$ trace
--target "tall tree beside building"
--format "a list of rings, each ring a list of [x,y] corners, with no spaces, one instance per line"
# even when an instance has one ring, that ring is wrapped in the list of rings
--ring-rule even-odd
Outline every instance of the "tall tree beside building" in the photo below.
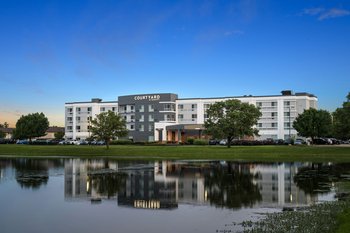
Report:
[[[324,137],[330,135],[332,131],[332,120],[331,115],[328,111],[324,110],[317,110],[313,108],[309,108],[311,109],[306,110],[301,114],[297,117],[293,123],[293,128],[297,130],[298,131],[298,135],[305,137],[311,137],[312,140],[317,137]]]
[[[342,108],[337,108],[333,114],[334,134],[335,137],[346,140],[350,138],[350,91],[347,96],[347,99],[343,104]]]
[[[259,109],[253,105],[248,103],[242,103],[241,101],[234,99],[221,102],[217,102],[211,105],[207,111],[208,118],[205,122],[205,126],[207,133],[217,138],[227,138],[227,146],[230,147],[233,139],[245,136],[249,136],[258,135],[258,130],[253,126],[256,125],[261,113]]]
[[[92,137],[92,138],[96,138],[96,139],[105,141],[107,149],[109,149],[109,144],[110,140],[115,138],[120,137],[126,136],[128,132],[126,128],[126,123],[124,119],[120,116],[112,111],[107,111],[109,112],[104,112],[97,115],[96,118],[90,121],[91,125],[90,130]]]
[[[14,137],[18,139],[28,139],[31,141],[33,138],[38,137],[45,136],[46,132],[49,127],[49,122],[46,116],[42,113],[32,113],[34,114],[22,115],[16,124],[16,128],[14,131]]]

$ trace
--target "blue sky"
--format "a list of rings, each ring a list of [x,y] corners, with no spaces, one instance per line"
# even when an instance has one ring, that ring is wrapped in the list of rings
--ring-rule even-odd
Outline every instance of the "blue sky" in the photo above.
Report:
[[[0,79],[1,85],[0,100],[0,123],[7,121],[13,126],[20,115],[36,112],[44,112],[52,125],[64,126],[64,102],[86,101],[96,97],[106,100],[115,100],[120,95],[161,92],[177,93],[181,98],[194,97],[205,97],[279,94],[281,90],[290,89],[296,92],[309,92],[318,96],[320,108],[332,111],[341,105],[350,89],[350,0],[285,0],[281,1],[271,0],[197,1],[150,1],[77,1],[34,1],[0,0]]]

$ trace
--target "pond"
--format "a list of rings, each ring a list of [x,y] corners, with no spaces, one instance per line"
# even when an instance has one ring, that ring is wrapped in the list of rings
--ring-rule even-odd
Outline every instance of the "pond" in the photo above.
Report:
[[[303,207],[324,201],[334,200],[336,182],[349,178],[350,164],[316,163],[263,163],[220,161],[124,161],[109,159],[56,159],[2,158],[0,162],[0,224],[2,233],[19,232],[33,233],[44,232],[58,233],[65,232],[121,232],[125,233],[144,232],[237,232],[242,231],[241,221],[264,218],[264,213],[281,211],[285,208]]]

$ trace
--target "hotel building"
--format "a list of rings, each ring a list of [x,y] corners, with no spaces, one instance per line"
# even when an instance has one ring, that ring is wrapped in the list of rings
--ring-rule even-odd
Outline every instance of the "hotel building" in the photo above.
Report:
[[[207,118],[206,111],[210,105],[216,102],[231,99],[237,99],[243,102],[255,105],[260,108],[262,115],[258,121],[256,127],[259,131],[260,136],[256,138],[261,140],[269,138],[276,139],[287,139],[290,137],[294,137],[298,134],[292,127],[294,119],[305,110],[311,108],[317,108],[317,97],[308,93],[292,93],[292,91],[281,91],[281,95],[254,96],[250,95],[231,97],[205,98],[178,98],[178,94],[166,93],[145,94],[137,95],[119,96],[117,101],[111,101],[105,102],[100,99],[93,99],[89,102],[71,102],[65,104],[65,137],[68,139],[84,139],[90,137],[89,126],[89,120],[101,112],[112,111],[121,115],[126,120],[129,133],[127,138],[137,142],[141,141],[180,142],[185,141],[187,137],[201,138],[206,136],[203,133],[204,127],[204,123]]]

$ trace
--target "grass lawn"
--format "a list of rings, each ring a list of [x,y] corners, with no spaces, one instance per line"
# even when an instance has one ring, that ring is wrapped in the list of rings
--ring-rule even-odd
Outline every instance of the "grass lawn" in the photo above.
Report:
[[[76,157],[111,157],[119,159],[146,159],[153,160],[166,159],[170,160],[175,159],[198,159],[227,160],[267,161],[272,161],[285,162],[291,161],[330,162],[350,162],[350,147],[334,146],[234,146],[230,148],[222,146],[160,146],[117,145],[111,146],[108,151],[105,146],[87,146],[59,145],[55,146],[51,145],[39,146],[41,145],[0,145],[0,156],[19,156],[23,157],[30,156],[52,156],[59,157],[63,156]]]

